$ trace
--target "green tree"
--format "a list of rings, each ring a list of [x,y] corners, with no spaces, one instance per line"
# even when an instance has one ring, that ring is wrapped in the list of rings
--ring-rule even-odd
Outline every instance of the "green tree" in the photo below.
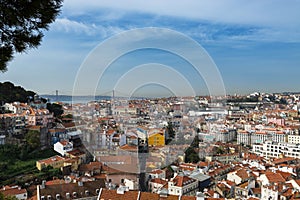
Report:
[[[219,154],[224,154],[225,153],[224,148],[220,146],[221,147],[217,147],[216,150],[216,154],[221,155]]]
[[[29,146],[30,149],[32,150],[37,149],[40,145],[40,132],[38,131],[33,130],[29,130],[25,137],[26,141]]]
[[[7,68],[7,63],[12,60],[14,53],[20,53],[24,52],[28,49],[36,47],[40,45],[43,35],[43,31],[49,29],[49,24],[53,22],[59,13],[62,5],[62,0],[12,0],[1,0],[0,13],[0,33],[1,37],[0,52],[0,71],[4,72]]]
[[[200,141],[198,135],[196,135],[193,141],[190,146],[194,148],[199,148],[199,143]]]
[[[196,163],[200,161],[200,159],[197,153],[196,153],[194,148],[192,147],[188,147],[185,152],[185,162],[188,163]]]
[[[169,144],[174,138],[175,137],[175,133],[172,122],[168,122],[168,124],[166,128],[166,133],[167,137],[166,144]]]
[[[0,200],[17,200],[19,199],[14,196],[4,196],[0,191]]]
[[[13,83],[9,82],[3,82],[5,83],[0,83],[0,101],[7,102],[13,102],[17,101],[22,102],[27,102],[28,98],[34,98],[32,97],[36,94],[35,93],[31,91],[27,91],[23,88],[19,86],[15,86]]]
[[[54,114],[55,117],[58,117],[62,115],[63,114],[63,110],[61,105],[54,103],[50,104],[52,103],[47,103],[47,108],[50,112]]]

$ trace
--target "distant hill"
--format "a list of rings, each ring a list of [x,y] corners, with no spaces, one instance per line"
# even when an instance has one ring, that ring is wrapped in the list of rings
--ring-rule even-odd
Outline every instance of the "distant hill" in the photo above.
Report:
[[[33,98],[36,93],[32,91],[28,91],[24,89],[24,88],[20,86],[15,86],[13,83],[9,82],[0,83],[0,105],[3,103],[9,103],[18,101],[19,102],[24,102],[24,103],[28,101],[28,98]]]

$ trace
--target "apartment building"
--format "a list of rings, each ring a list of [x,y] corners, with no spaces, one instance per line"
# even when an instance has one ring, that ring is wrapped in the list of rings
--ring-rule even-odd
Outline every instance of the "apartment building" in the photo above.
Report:
[[[251,146],[255,144],[261,144],[268,140],[283,143],[281,142],[286,142],[286,136],[285,132],[277,130],[268,130],[256,131],[258,130],[252,131],[247,131],[243,130],[237,132],[237,143]]]
[[[300,144],[284,143],[280,143],[272,141],[267,141],[265,142],[266,143],[253,145],[253,152],[261,156],[263,156],[267,158],[277,157],[284,156],[289,157],[300,158]]]

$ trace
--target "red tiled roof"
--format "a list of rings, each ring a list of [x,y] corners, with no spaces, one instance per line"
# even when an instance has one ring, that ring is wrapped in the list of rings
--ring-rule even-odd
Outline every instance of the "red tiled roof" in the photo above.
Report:
[[[182,187],[190,182],[187,181],[194,182],[197,180],[188,177],[186,176],[176,176],[173,180],[175,186]]]
[[[198,166],[200,167],[204,167],[208,166],[208,162],[199,162]]]
[[[46,164],[48,164],[59,161],[64,160],[66,159],[60,156],[57,155],[46,159],[40,160],[38,162]]]
[[[107,130],[106,133],[107,135],[111,135],[116,132],[114,131],[116,130],[111,129]]]
[[[288,157],[284,157],[286,158],[282,158],[274,159],[273,163],[276,165],[277,164],[279,164],[287,162],[296,160],[296,158]]]
[[[293,195],[293,189],[291,188],[289,188],[281,194],[282,196],[289,197]]]
[[[0,192],[5,196],[13,196],[21,194],[27,193],[27,190],[26,189],[22,189],[17,187],[16,188],[4,189],[6,190],[1,189]]]
[[[150,182],[159,184],[164,185],[168,183],[166,180],[163,180],[159,178],[153,178],[155,179],[151,179]]]
[[[248,178],[249,178],[249,176],[248,172],[244,169],[241,169],[237,171],[236,174],[238,176],[244,180]]]
[[[59,142],[64,146],[66,146],[69,142],[64,140]]]
[[[46,182],[46,186],[49,185],[47,186],[51,185],[64,184],[65,184],[65,180],[61,179],[54,179],[56,180],[51,180]]]
[[[150,173],[153,174],[160,174],[164,172],[163,170],[157,169],[155,170],[154,170]]]
[[[76,127],[76,124],[74,122],[70,122],[68,123],[63,123],[63,126],[66,128]]]
[[[268,170],[265,174],[270,183],[274,183],[285,182],[285,180],[281,175],[281,174],[274,173],[269,171]]]
[[[91,171],[99,169],[101,169],[102,165],[102,163],[100,162],[91,162],[88,164],[82,164],[79,166],[79,170],[82,171],[86,172],[87,171]]]
[[[120,149],[130,151],[137,151],[137,149],[138,151],[137,146],[131,146],[127,144],[126,144],[122,146],[121,145]]]
[[[286,180],[290,179],[292,176],[292,174],[287,172],[277,171],[277,173],[278,173]]]
[[[99,199],[102,200],[133,200],[137,199],[138,195],[139,192],[137,191],[124,192],[124,194],[117,194],[117,191],[115,190],[102,189],[101,194]]]
[[[261,188],[254,188],[250,189],[252,190],[254,194],[260,194],[261,192]]]

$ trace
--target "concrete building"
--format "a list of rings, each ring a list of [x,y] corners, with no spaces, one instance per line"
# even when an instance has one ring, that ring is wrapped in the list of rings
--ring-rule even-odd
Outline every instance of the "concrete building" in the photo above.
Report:
[[[287,137],[287,141],[288,143],[299,144],[300,142],[300,135],[288,135]]]
[[[67,152],[72,151],[73,149],[73,143],[71,142],[65,141],[61,141],[54,144],[54,150],[63,156],[65,156]]]
[[[266,141],[265,143],[261,144],[253,145],[253,152],[261,156],[263,156],[267,158],[271,158],[275,157],[276,158],[282,156],[298,158],[300,158],[300,144],[284,143],[280,143],[272,141]]]
[[[251,146],[255,144],[261,144],[268,140],[283,143],[281,142],[286,142],[286,134],[282,131],[267,130],[264,130],[260,131],[238,131],[237,136],[237,143]]]
[[[177,175],[175,178],[171,179],[172,180],[168,182],[168,194],[173,195],[179,196],[186,195],[195,195],[198,190],[198,181],[195,179],[191,178],[187,176],[181,176]]]
[[[1,190],[0,188],[0,193],[2,193],[5,197],[10,196],[16,197],[19,200],[26,200],[28,196],[27,191],[26,189],[23,189],[19,186],[4,186]]]
[[[64,166],[65,158],[64,158],[60,156],[55,156],[45,159],[37,161],[36,162],[36,166],[38,170],[42,170],[44,168],[48,166],[52,166],[54,168],[60,168]]]

